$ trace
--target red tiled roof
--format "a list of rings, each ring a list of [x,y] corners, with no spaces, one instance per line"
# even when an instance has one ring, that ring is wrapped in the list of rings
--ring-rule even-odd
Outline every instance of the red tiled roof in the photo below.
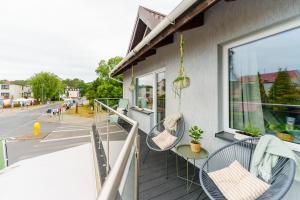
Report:
[[[261,79],[265,82],[272,82],[270,83],[274,82],[277,76],[278,72],[273,72],[275,73],[269,73],[261,74]],[[290,78],[295,79],[293,78],[298,78],[299,74],[300,73],[296,70],[290,70],[292,71],[288,71],[288,73],[290,77]]]
[[[262,82],[269,83],[273,83],[275,80],[277,76],[278,72],[274,72],[272,73],[268,73],[260,74],[261,78],[264,81]],[[245,76],[241,77],[241,82],[245,83],[250,82],[254,82],[256,81],[257,75],[251,75],[249,76]],[[299,77],[300,75],[298,71],[299,70],[290,70],[289,72],[288,70],[288,75],[289,73],[290,78],[295,79]]]

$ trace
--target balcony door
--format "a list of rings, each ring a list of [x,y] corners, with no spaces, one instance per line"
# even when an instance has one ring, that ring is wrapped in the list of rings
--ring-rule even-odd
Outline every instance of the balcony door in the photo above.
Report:
[[[166,95],[166,86],[165,73],[164,71],[156,74],[156,114],[156,122],[159,122],[165,118],[165,113]]]
[[[154,124],[155,124],[165,119],[166,91],[166,87],[165,70],[164,68],[157,71],[146,74],[136,78],[136,86],[135,105],[143,110],[153,112],[154,116],[153,115]]]

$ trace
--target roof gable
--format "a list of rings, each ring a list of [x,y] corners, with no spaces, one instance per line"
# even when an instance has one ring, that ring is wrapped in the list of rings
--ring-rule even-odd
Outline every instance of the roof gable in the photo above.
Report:
[[[272,72],[270,73],[266,73],[260,74],[261,80],[265,83],[274,83],[277,77],[278,73],[279,72]],[[242,76],[240,80],[244,83],[255,82],[257,81],[257,75],[248,75],[246,76]],[[298,70],[291,70],[286,72],[288,72],[288,74],[292,80],[297,80],[299,78],[300,74]]]
[[[147,8],[140,6],[138,10],[138,14],[137,15],[135,24],[131,38],[128,50],[129,53],[148,33],[150,33],[153,28],[165,18],[165,15]]]

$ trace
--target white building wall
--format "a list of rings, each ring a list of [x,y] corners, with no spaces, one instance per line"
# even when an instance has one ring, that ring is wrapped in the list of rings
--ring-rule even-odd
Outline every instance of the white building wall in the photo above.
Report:
[[[219,64],[221,56],[219,47],[224,43],[238,38],[280,22],[292,17],[300,15],[300,0],[236,0],[238,1],[228,2],[222,1],[205,13],[205,22],[204,26],[184,32],[185,44],[185,61],[186,73],[191,79],[191,86],[183,91],[181,103],[181,110],[184,115],[187,129],[192,125],[198,125],[206,132],[202,141],[203,147],[212,152],[224,145],[225,141],[215,138],[215,133],[222,130],[222,84],[221,76],[223,67]],[[164,67],[166,68],[166,113],[167,115],[177,110],[178,106],[178,101],[174,98],[174,94],[172,90],[172,81],[177,77],[179,61],[179,53],[178,34],[173,44],[158,49],[156,55],[149,57],[144,61],[139,63],[134,68],[134,75],[138,76],[158,69]],[[130,99],[131,106],[133,105],[132,96],[128,89],[131,79],[131,70],[125,71],[124,86],[124,97]],[[141,118],[134,118],[140,123],[140,127],[147,127],[148,120],[138,120]],[[300,184],[295,184],[290,193],[289,199],[296,199],[291,197],[296,190],[297,187],[300,188]],[[190,139],[186,133],[181,143],[189,143]],[[198,165],[202,164],[199,161]]]
[[[0,94],[3,93],[9,93],[9,98],[12,98],[13,96],[13,99],[21,98],[22,97],[23,89],[22,91],[22,86],[18,85],[15,85],[9,84],[9,89],[1,89],[1,85],[8,85],[6,84],[1,84],[0,87]]]
[[[72,98],[76,98],[80,97],[80,91],[78,90],[69,90],[68,93],[69,97]]]
[[[22,98],[23,90],[22,91],[22,86],[18,85],[10,85],[10,94],[12,98],[12,95],[14,99]]]

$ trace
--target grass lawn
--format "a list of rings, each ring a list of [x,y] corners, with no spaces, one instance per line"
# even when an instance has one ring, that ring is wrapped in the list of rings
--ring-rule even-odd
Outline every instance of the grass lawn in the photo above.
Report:
[[[4,169],[6,167],[6,163],[5,165],[6,162],[5,157],[4,153],[5,154],[3,145],[5,144],[0,140],[0,170]]]
[[[65,112],[64,114],[72,115],[76,115],[81,117],[92,118],[94,117],[94,112],[91,110],[89,105],[83,105],[85,106],[78,107],[78,113],[76,113],[76,109],[75,106]]]

